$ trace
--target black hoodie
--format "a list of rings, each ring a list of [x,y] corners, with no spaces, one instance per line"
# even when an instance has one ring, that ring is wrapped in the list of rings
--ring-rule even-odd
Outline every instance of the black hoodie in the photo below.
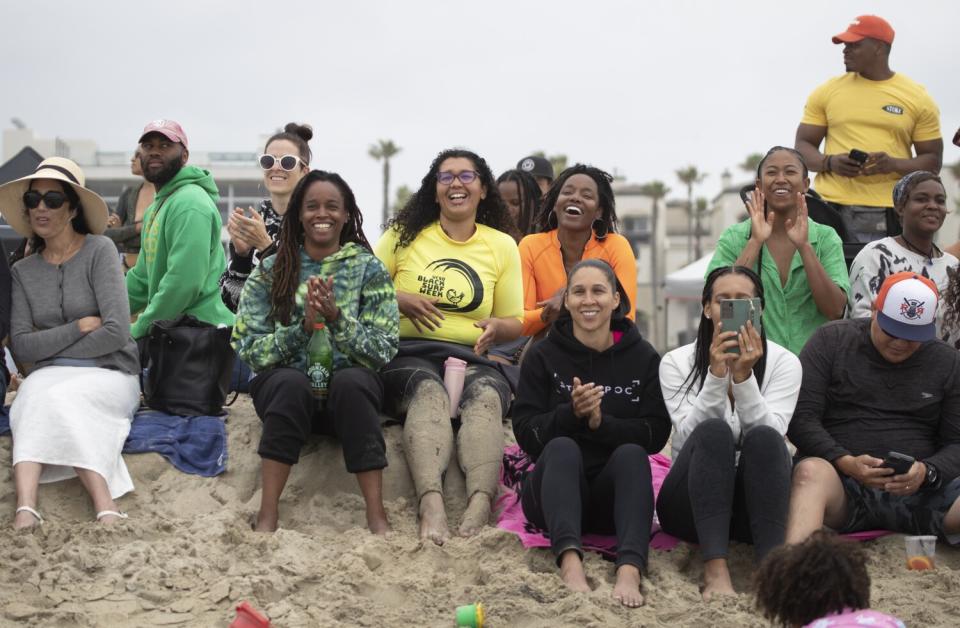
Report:
[[[624,319],[613,321],[610,329],[623,332],[622,339],[601,353],[589,348],[574,337],[570,317],[563,317],[553,325],[547,338],[533,347],[522,362],[519,387],[512,414],[513,428],[518,444],[535,460],[552,438],[566,436],[577,442],[581,450],[587,477],[591,478],[600,472],[615,449],[622,444],[633,443],[643,446],[649,454],[657,453],[664,447],[671,431],[671,422],[662,397],[658,374],[660,358],[654,348],[643,339],[632,322]],[[592,383],[605,386],[606,391],[601,403],[602,421],[598,430],[590,430],[585,419],[580,419],[574,414],[571,401],[572,379],[577,376],[583,384]]]

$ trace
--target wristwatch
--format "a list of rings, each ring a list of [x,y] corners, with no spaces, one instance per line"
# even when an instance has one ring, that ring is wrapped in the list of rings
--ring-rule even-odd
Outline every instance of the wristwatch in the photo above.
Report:
[[[929,462],[923,461],[926,469],[925,477],[921,487],[931,489],[938,489],[940,482],[939,473],[936,467]]]

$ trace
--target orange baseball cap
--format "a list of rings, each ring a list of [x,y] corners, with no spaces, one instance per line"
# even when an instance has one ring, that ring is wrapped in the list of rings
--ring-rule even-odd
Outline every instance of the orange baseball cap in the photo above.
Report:
[[[939,292],[935,283],[928,278],[909,271],[903,271],[888,276],[884,281],[875,300],[877,324],[890,336],[911,341],[927,341],[936,338],[936,315],[939,297]]]
[[[894,30],[888,22],[879,16],[871,15],[861,15],[856,18],[848,25],[847,30],[833,37],[831,41],[835,44],[858,42],[865,38],[870,38],[892,44],[895,34]]]

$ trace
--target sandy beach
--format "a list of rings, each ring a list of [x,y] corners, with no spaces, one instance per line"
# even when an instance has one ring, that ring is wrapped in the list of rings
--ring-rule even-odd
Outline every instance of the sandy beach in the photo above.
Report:
[[[156,453],[126,456],[137,490],[118,502],[131,518],[112,530],[95,525],[89,502],[77,480],[41,486],[39,508],[48,520],[37,530],[18,534],[10,528],[15,502],[10,465],[11,438],[0,436],[0,540],[4,557],[0,577],[0,626],[227,626],[235,615],[234,607],[244,599],[270,617],[273,626],[454,626],[454,607],[482,600],[491,626],[767,626],[754,609],[748,585],[752,568],[750,548],[734,544],[730,563],[740,596],[703,604],[696,588],[701,572],[698,550],[682,544],[671,552],[651,551],[650,571],[645,583],[646,606],[632,611],[612,601],[613,565],[596,554],[587,554],[586,567],[594,592],[574,595],[563,587],[547,550],[525,550],[513,534],[491,527],[470,539],[455,538],[442,547],[417,540],[412,487],[400,447],[398,427],[387,428],[389,467],[385,477],[386,506],[394,531],[382,538],[366,531],[361,498],[334,441],[319,439],[309,444],[293,473],[282,502],[281,529],[272,536],[251,532],[249,522],[259,503],[259,460],[255,452],[261,428],[247,397],[241,396],[226,418],[229,437],[228,472],[214,479],[182,474]],[[960,615],[960,552],[939,545],[936,571],[911,573],[905,569],[902,536],[894,535],[869,543],[873,607],[899,616],[909,626],[952,626]],[[447,476],[447,503],[454,526],[463,508],[462,477],[453,469]]]

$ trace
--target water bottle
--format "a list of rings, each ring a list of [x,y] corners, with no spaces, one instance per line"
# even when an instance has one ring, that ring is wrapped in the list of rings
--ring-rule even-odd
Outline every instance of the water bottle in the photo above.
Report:
[[[333,359],[333,350],[322,322],[316,322],[314,326],[314,330],[307,348],[307,373],[313,394],[316,399],[322,402],[327,398],[330,379],[332,373]]]

